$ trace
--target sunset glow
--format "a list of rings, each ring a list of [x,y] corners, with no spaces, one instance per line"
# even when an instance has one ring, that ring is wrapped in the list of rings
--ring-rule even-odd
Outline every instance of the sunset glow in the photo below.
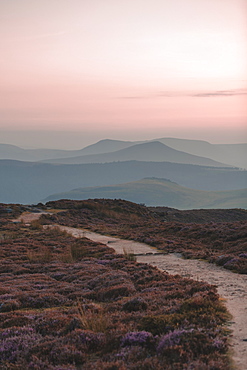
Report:
[[[246,141],[247,104],[247,50],[246,46],[247,24],[247,4],[245,0],[146,0],[105,0],[1,0],[0,5],[0,72],[1,76],[0,93],[0,134],[3,142],[8,137],[7,132],[22,131],[68,131],[88,135],[88,141],[95,133],[95,138],[112,137],[120,139],[140,139],[156,137],[177,136],[204,138],[215,142]]]

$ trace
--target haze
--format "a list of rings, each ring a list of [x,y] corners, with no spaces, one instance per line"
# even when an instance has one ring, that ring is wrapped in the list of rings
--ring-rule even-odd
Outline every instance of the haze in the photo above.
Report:
[[[0,5],[0,73],[1,77],[0,94],[0,142],[32,147],[79,148],[106,137],[121,140],[142,140],[168,136],[207,140],[213,143],[236,142],[245,142],[247,117],[246,104],[247,91],[246,78],[247,62],[246,36],[247,27],[246,15],[247,11],[246,0],[148,0],[144,1],[136,0],[1,0]]]

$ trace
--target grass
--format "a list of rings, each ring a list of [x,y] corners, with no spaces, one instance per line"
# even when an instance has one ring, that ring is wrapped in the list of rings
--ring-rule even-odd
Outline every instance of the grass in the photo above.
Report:
[[[78,299],[77,305],[78,313],[78,317],[82,326],[82,329],[87,330],[89,330],[98,333],[106,333],[108,328],[109,328],[110,322],[108,315],[103,310],[102,306],[98,304],[94,304],[94,303],[87,305],[83,305]]]
[[[136,257],[133,251],[129,249],[128,250],[125,248],[123,248],[123,253],[125,258],[130,261],[136,261]]]

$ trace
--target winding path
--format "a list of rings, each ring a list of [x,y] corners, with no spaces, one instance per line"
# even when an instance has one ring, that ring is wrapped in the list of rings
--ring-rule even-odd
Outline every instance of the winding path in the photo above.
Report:
[[[211,284],[216,285],[221,298],[225,300],[226,307],[232,316],[232,320],[229,324],[229,327],[232,331],[232,338],[233,360],[237,370],[247,370],[247,275],[235,274],[221,267],[203,261],[195,260],[188,260],[184,259],[178,254],[162,254],[156,249],[145,244],[129,240],[125,240],[88,231],[88,230],[56,225],[65,230],[75,237],[85,237],[94,241],[106,244],[114,249],[118,253],[130,252],[135,254],[138,262],[148,263],[171,274],[178,274],[185,277],[201,281],[205,281]],[[40,214],[27,214],[20,217],[26,224],[33,220],[39,218]]]
[[[65,230],[76,237],[85,237],[94,241],[106,244],[114,249],[118,253],[130,252],[135,254],[138,262],[148,263],[172,274],[178,274],[185,277],[201,281],[205,281],[211,284],[216,285],[221,298],[224,299],[228,310],[232,316],[232,320],[229,324],[229,327],[232,331],[232,338],[233,358],[236,368],[240,370],[247,370],[247,275],[236,274],[221,267],[203,261],[195,260],[188,260],[184,259],[178,254],[160,254],[157,249],[151,247],[145,244],[129,240],[125,240],[109,236],[102,235],[86,230],[60,226],[62,230]]]

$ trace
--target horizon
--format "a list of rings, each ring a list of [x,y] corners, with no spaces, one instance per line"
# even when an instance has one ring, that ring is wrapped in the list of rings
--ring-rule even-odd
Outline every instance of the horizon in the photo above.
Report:
[[[211,144],[246,144],[247,140],[238,141],[226,140],[220,142],[213,140],[207,140],[207,138],[193,137],[158,136],[148,137],[138,136],[134,138],[129,136],[115,137],[103,137],[95,136],[95,138],[91,137],[83,140],[83,133],[63,132],[31,132],[27,133],[22,131],[21,134],[24,134],[24,136],[20,138],[20,132],[15,133],[11,132],[7,134],[4,141],[4,136],[0,135],[0,144],[13,145],[19,147],[23,149],[47,149],[70,150],[79,150],[89,146],[105,140],[138,142],[153,141],[166,138],[167,139],[185,140],[200,141],[207,142]],[[60,138],[60,140],[56,140],[56,138]],[[46,144],[50,143],[50,145]],[[48,139],[49,137],[50,141]]]
[[[111,138],[117,140],[149,140],[156,137],[178,137],[209,141],[213,143],[232,143],[247,142],[246,124],[247,120],[247,81],[246,77],[247,63],[246,35],[247,21],[245,16],[247,9],[246,0],[230,0],[209,2],[205,0],[173,0],[148,0],[144,3],[139,0],[113,1],[86,0],[82,2],[78,0],[20,0],[1,0],[0,47],[1,56],[0,73],[2,77],[0,89],[0,142],[27,147],[74,149],[89,145],[103,138]]]

